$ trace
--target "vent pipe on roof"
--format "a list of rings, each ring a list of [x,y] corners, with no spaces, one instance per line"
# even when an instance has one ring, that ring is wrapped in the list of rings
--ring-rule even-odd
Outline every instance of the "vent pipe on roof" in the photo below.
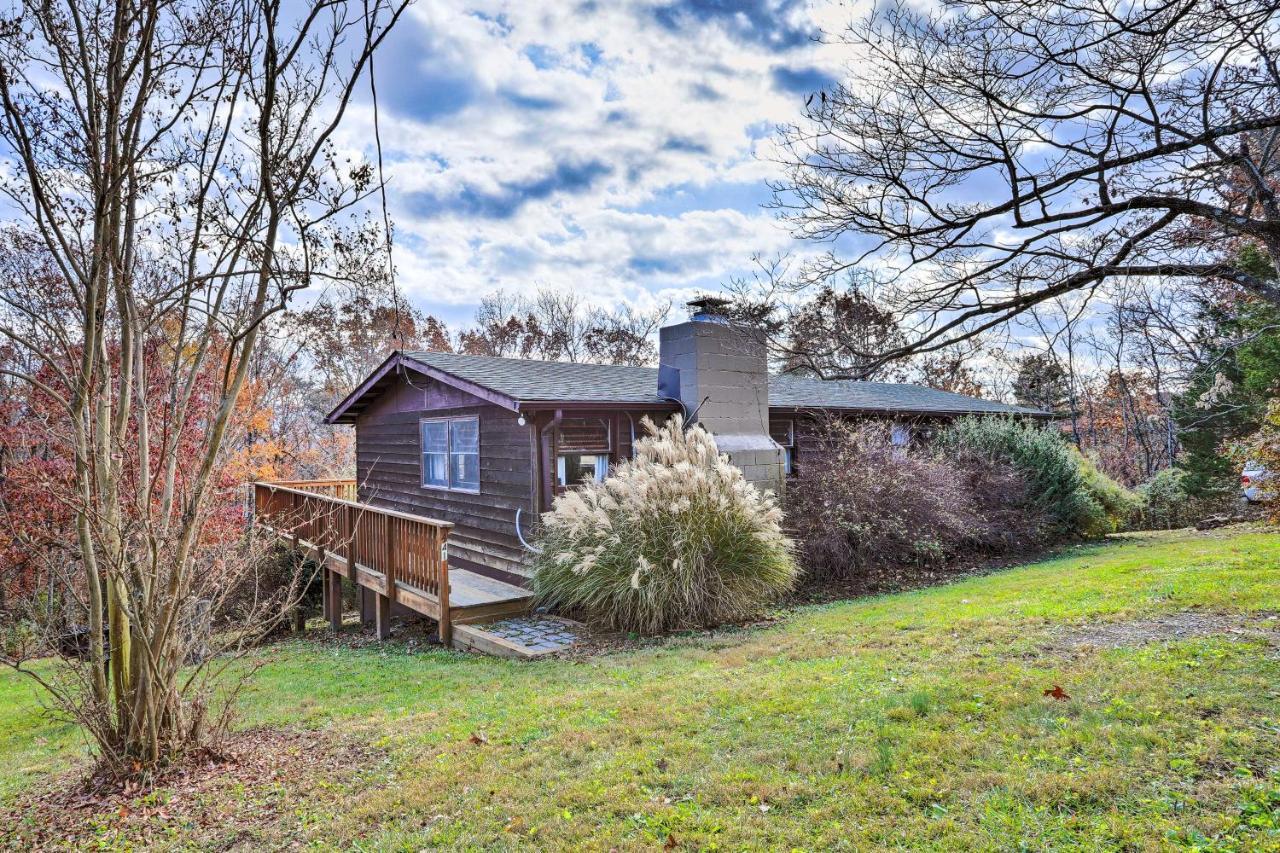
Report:
[[[712,296],[704,296],[686,303],[691,310],[690,322],[703,322],[725,324],[731,324],[727,308],[732,304],[730,300]]]

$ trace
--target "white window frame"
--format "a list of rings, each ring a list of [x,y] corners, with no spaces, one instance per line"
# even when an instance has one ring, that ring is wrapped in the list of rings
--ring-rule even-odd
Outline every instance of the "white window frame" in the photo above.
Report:
[[[796,420],[794,418],[786,420],[787,426],[787,443],[779,445],[784,449],[784,476],[793,476],[795,468],[796,434]]]
[[[580,483],[567,484],[566,456],[571,455],[580,456],[594,456],[596,460],[594,482],[602,482],[607,476],[610,463],[610,453],[585,453],[574,451],[574,452],[557,454],[556,461],[556,485],[560,488],[566,488]]]
[[[419,423],[419,445],[420,487],[426,489],[474,494],[480,493],[479,475],[481,453],[479,415],[466,415],[464,416],[420,418]],[[469,421],[475,423],[476,435],[477,481],[475,485],[455,485],[453,478],[454,471],[453,460],[455,453],[453,447],[453,423]],[[446,442],[445,461],[447,484],[430,483],[426,481],[427,470],[426,459],[428,452],[423,446],[424,426],[429,423],[446,423]]]

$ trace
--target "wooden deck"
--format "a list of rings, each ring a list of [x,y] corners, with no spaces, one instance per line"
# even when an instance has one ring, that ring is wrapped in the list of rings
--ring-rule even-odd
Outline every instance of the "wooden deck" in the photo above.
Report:
[[[379,638],[388,637],[392,604],[399,604],[438,622],[440,641],[448,646],[454,644],[452,625],[473,625],[526,612],[533,595],[529,590],[466,570],[448,568],[448,538],[452,525],[445,522],[355,502],[355,480],[332,480],[282,483],[254,483],[255,522],[321,565],[324,579],[324,611],[336,631],[341,625],[341,576],[376,595],[375,624]]]

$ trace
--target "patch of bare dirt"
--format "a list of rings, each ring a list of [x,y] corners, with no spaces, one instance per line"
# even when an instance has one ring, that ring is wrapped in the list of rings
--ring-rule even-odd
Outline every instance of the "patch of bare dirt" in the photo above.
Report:
[[[1056,632],[1049,645],[1049,650],[1070,651],[1132,647],[1161,642],[1177,642],[1201,637],[1220,636],[1248,639],[1263,639],[1275,647],[1280,647],[1280,615],[1273,613],[1242,614],[1195,610],[1189,610],[1149,618],[1101,623],[1063,628]]]
[[[301,831],[294,820],[295,811],[306,798],[334,796],[324,779],[350,778],[383,762],[385,754],[364,744],[339,740],[323,732],[261,728],[234,733],[217,754],[202,751],[150,781],[117,781],[101,774],[85,779],[80,771],[69,771],[38,790],[23,795],[7,809],[0,809],[0,848],[27,850],[78,850],[104,846],[129,849],[174,846],[229,850],[280,846],[304,840],[288,836]]]

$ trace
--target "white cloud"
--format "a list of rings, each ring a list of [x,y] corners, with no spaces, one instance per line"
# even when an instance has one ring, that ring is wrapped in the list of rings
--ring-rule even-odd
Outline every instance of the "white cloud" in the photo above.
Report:
[[[724,280],[749,266],[753,254],[778,252],[789,244],[786,229],[750,195],[754,183],[762,201],[774,167],[755,155],[775,124],[796,120],[804,95],[779,86],[777,69],[797,69],[796,74],[839,74],[841,57],[830,48],[805,41],[817,14],[831,15],[828,4],[746,2],[735,15],[721,12],[721,4],[656,2],[543,4],[457,1],[421,4],[377,58],[384,152],[398,237],[397,264],[404,290],[417,305],[455,318],[466,315],[481,293],[500,287],[512,290],[538,285],[572,289],[593,300],[647,302]],[[354,109],[343,140],[350,147],[368,147],[371,109]]]

